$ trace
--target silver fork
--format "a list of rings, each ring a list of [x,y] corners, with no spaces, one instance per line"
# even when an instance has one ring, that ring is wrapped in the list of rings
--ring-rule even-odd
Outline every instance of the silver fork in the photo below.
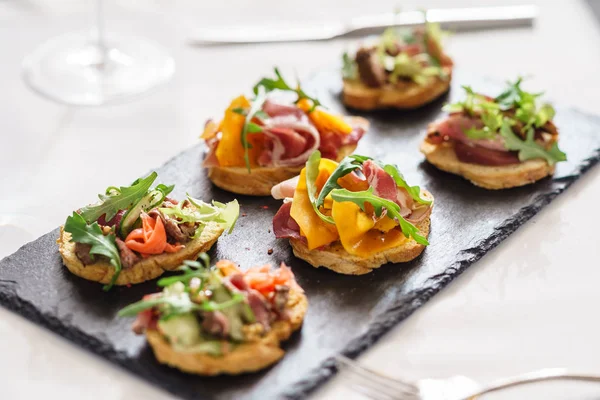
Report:
[[[600,382],[600,375],[584,374],[575,374],[561,368],[555,368],[543,369],[499,380],[486,385],[481,385],[469,378],[462,376],[457,376],[446,379],[424,379],[414,382],[407,382],[396,378],[392,378],[363,366],[358,363],[338,354],[336,359],[339,369],[350,373],[353,380],[351,387],[372,400],[471,400],[478,396],[513,387],[547,381],[563,380],[593,382]]]

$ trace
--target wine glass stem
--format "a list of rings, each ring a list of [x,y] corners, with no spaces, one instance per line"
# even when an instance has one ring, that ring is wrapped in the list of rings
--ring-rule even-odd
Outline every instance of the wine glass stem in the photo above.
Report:
[[[104,0],[95,0],[96,4],[95,11],[95,21],[94,38],[95,44],[99,50],[100,56],[99,65],[103,65],[106,61],[107,49],[105,38],[104,12],[103,8],[104,4]]]

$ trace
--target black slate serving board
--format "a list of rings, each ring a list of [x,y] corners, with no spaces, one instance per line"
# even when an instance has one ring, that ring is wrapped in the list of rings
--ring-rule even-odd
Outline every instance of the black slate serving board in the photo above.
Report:
[[[286,345],[287,356],[276,365],[262,372],[235,377],[203,378],[184,374],[157,363],[143,338],[130,333],[131,319],[120,319],[115,316],[119,309],[156,290],[155,281],[127,288],[116,288],[107,293],[102,292],[101,286],[73,276],[62,266],[55,242],[58,229],[29,244],[0,262],[0,304],[181,397],[192,399],[264,399],[304,397],[335,372],[329,356],[340,351],[352,357],[365,350],[393,326],[402,320],[546,205],[600,159],[600,118],[560,107],[555,121],[561,130],[561,147],[568,153],[569,161],[560,164],[554,177],[526,187],[502,191],[487,191],[473,186],[459,177],[441,172],[425,163],[417,149],[427,123],[441,116],[440,107],[447,97],[421,109],[411,112],[382,112],[363,114],[372,121],[372,128],[358,148],[358,152],[398,164],[410,183],[427,187],[435,196],[430,245],[418,259],[403,265],[387,265],[368,275],[358,277],[338,275],[325,269],[315,269],[294,257],[286,241],[277,241],[271,231],[271,219],[281,203],[270,199],[238,196],[243,213],[233,234],[221,238],[211,252],[212,259],[229,258],[247,267],[259,264],[285,262],[292,267],[301,286],[305,289],[311,304],[303,327]],[[197,197],[229,201],[233,195],[212,187],[200,166],[203,150],[199,145],[182,153],[157,170],[161,181],[176,184],[175,196],[183,196],[186,191]],[[307,84],[323,103],[344,112],[339,102],[340,81],[335,71],[325,71],[314,76]],[[451,98],[463,96],[458,84],[471,84],[477,90],[494,94],[501,88],[498,84],[456,73]]]

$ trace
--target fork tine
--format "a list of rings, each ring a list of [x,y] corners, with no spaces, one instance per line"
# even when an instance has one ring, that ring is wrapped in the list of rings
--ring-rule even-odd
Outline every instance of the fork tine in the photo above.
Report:
[[[394,396],[393,398],[399,398],[399,395],[408,396],[418,399],[419,397],[419,390],[415,385],[398,379],[394,379],[367,368],[358,363],[353,361],[342,355],[336,355],[337,365],[347,367],[348,371],[361,378],[372,388],[376,389],[379,392],[384,392],[388,395]]]
[[[394,396],[381,392],[372,387],[364,386],[356,383],[352,383],[350,387],[358,392],[368,398],[372,400],[397,400],[403,398],[398,395]]]

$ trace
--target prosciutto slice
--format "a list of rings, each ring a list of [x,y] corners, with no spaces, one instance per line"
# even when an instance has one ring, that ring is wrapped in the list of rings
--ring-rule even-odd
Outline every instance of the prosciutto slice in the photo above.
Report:
[[[359,123],[350,123],[354,130],[348,134],[331,133],[333,132],[322,134],[321,143],[319,149],[323,158],[327,158],[335,160],[337,159],[340,148],[345,145],[353,145],[358,143],[358,142],[366,132],[366,127]]]
[[[292,203],[290,202],[285,202],[280,208],[276,214],[273,219],[273,231],[277,239],[278,238],[283,238],[305,240],[307,239],[300,235],[300,228],[296,221],[292,218],[290,214]]]
[[[300,176],[298,176],[291,178],[276,185],[271,189],[271,193],[273,198],[278,200],[288,198],[293,198]]]
[[[431,209],[431,205],[416,204],[405,188],[398,188],[393,178],[378,165],[371,160],[367,160],[363,165],[363,172],[370,187],[373,187],[374,194],[378,196],[396,202],[400,207],[400,214],[408,221],[412,223],[418,223],[430,215]]]
[[[475,140],[468,138],[464,132],[472,128],[481,129],[484,125],[480,119],[471,117],[461,114],[455,114],[438,123],[435,128],[439,132],[441,136],[446,136],[456,141],[463,143],[498,151],[509,151],[505,148],[503,139],[499,136],[494,139],[485,139]]]
[[[262,109],[269,117],[287,116],[291,115],[299,119],[306,117],[306,113],[301,109],[295,106],[291,105],[285,105],[281,104],[269,99],[264,102]]]
[[[271,143],[270,147],[259,156],[259,164],[263,166],[299,166],[306,162],[311,153],[319,148],[321,140],[319,133],[316,128],[307,121],[302,119],[290,118],[290,116],[282,116],[268,119],[263,126],[263,133],[270,139]]]

